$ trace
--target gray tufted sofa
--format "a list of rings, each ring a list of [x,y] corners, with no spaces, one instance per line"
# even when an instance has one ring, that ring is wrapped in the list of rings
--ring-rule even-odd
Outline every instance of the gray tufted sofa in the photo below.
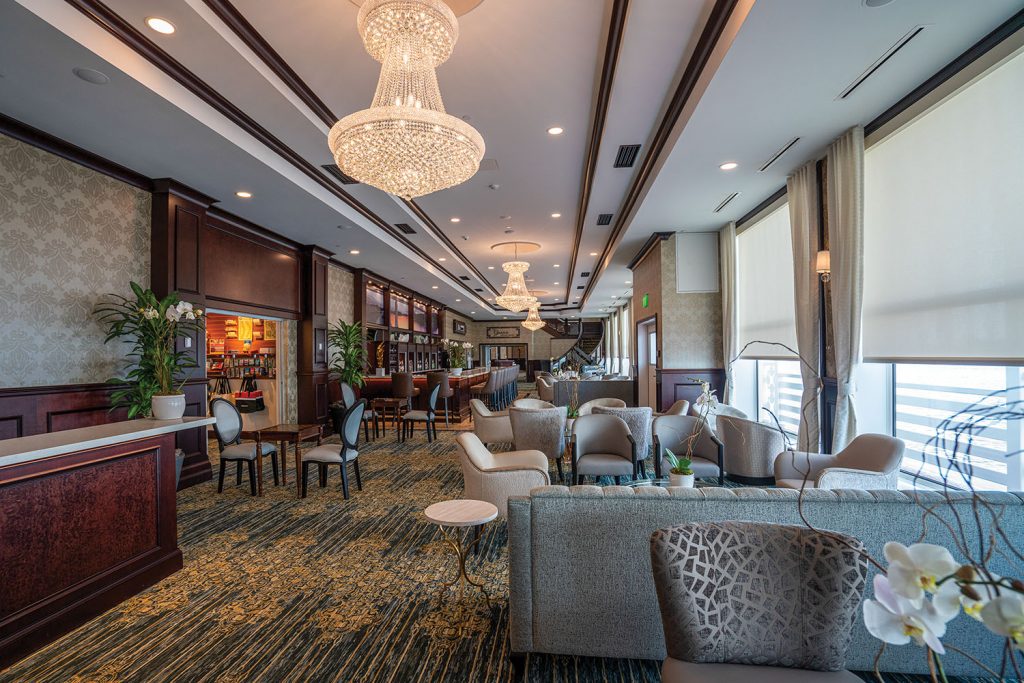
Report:
[[[686,522],[738,520],[799,524],[798,491],[778,489],[580,487],[547,486],[533,489],[529,497],[511,497],[508,504],[510,632],[512,651],[661,660],[666,653],[650,561],[649,540],[655,530]],[[922,510],[907,493],[899,491],[811,490],[805,492],[803,510],[813,525],[858,537],[874,557],[881,558],[885,541],[916,542],[922,534]],[[962,615],[949,624],[946,639],[989,664],[998,663],[1002,641],[990,636],[982,625]],[[1024,539],[1024,493],[988,493],[984,500],[1002,515],[1002,526],[1010,538]],[[927,664],[920,648],[889,646],[880,661],[881,671],[928,674]],[[849,670],[871,671],[880,643],[867,633],[858,617],[846,665]],[[960,655],[949,653],[944,659],[947,675],[982,675],[983,671]],[[938,505],[936,513],[949,520],[952,512],[937,492],[914,492],[924,504]],[[923,540],[951,547],[949,532],[933,519]],[[1014,574],[1006,560],[996,556],[988,567],[995,573]],[[968,496],[952,494],[957,511],[970,516]],[[965,525],[974,542],[973,525]],[[868,586],[876,570],[870,568]]]

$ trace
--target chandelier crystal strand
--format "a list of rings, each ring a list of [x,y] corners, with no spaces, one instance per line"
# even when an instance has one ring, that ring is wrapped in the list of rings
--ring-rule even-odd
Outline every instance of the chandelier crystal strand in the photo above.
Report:
[[[473,127],[445,111],[434,69],[449,58],[458,37],[458,23],[450,8],[440,0],[367,0],[360,10],[357,24],[367,52],[383,66],[371,107],[349,115],[337,122],[329,133],[328,143],[337,164],[344,173],[359,181],[407,199],[427,194],[465,182],[476,173],[485,150],[484,140]]]
[[[545,324],[539,315],[539,303],[530,307],[527,319],[522,324],[523,327],[531,331],[536,331],[544,327]]]
[[[502,268],[509,276],[505,289],[501,295],[495,298],[496,303],[512,312],[522,312],[537,303],[537,298],[530,294],[525,281],[524,274],[529,268],[530,263],[521,261],[511,261],[503,264]]]

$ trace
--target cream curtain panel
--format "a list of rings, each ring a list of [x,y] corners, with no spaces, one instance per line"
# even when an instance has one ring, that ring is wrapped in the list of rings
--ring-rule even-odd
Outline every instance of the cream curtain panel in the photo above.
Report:
[[[833,452],[841,451],[856,435],[857,429],[853,379],[861,360],[861,340],[864,233],[863,213],[864,197],[864,130],[858,126],[848,131],[831,144],[827,157],[827,186],[831,266],[831,297],[834,346],[838,389],[833,438]]]
[[[720,252],[720,268],[722,303],[722,324],[723,356],[726,372],[726,380],[722,399],[724,403],[729,403],[733,389],[732,362],[738,354],[737,281],[736,266],[736,222],[730,222],[721,229],[719,238]]]
[[[816,162],[811,161],[787,178],[787,192],[792,240],[795,317],[798,354],[804,362],[800,366],[802,381],[802,391],[798,440],[799,450],[817,452],[820,443],[819,396],[819,376],[817,370],[820,360],[820,308],[818,278],[815,268],[815,260],[819,245],[819,213],[816,168]]]

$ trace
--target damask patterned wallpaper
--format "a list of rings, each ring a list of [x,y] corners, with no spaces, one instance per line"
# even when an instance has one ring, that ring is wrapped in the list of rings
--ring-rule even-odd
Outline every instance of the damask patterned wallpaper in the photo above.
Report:
[[[110,292],[128,294],[131,279],[148,287],[150,275],[151,194],[0,134],[0,270],[0,338],[4,347],[0,357],[0,387],[9,387],[102,382],[120,373],[126,349],[118,343],[103,344],[104,331],[90,313],[102,294]]]
[[[676,293],[676,258],[675,235],[662,243],[661,256],[661,308],[659,322],[660,342],[662,346],[662,368],[708,369],[725,367],[722,357],[722,314],[720,293]]]
[[[340,267],[331,265],[328,269],[328,322],[333,325],[340,319],[350,323],[354,320],[354,274]]]

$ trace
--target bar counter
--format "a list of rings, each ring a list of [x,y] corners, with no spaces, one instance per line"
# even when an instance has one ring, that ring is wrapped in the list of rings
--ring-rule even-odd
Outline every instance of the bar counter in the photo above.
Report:
[[[175,433],[215,423],[214,418],[188,417],[178,420],[131,420],[0,441],[0,567],[4,568],[0,588],[0,668],[20,658],[182,568],[182,556],[177,544],[175,461]]]
[[[448,407],[451,412],[451,421],[458,422],[469,420],[470,414],[471,387],[485,383],[489,375],[488,368],[466,370],[458,377],[449,374],[449,384],[455,394],[448,399]],[[365,378],[366,384],[361,390],[361,396],[368,399],[391,396],[391,375],[380,376],[372,375]],[[427,391],[426,372],[413,373],[414,386],[420,389],[420,394],[413,399],[414,409],[426,409]],[[439,399],[435,409],[440,415],[444,409],[443,399]]]

